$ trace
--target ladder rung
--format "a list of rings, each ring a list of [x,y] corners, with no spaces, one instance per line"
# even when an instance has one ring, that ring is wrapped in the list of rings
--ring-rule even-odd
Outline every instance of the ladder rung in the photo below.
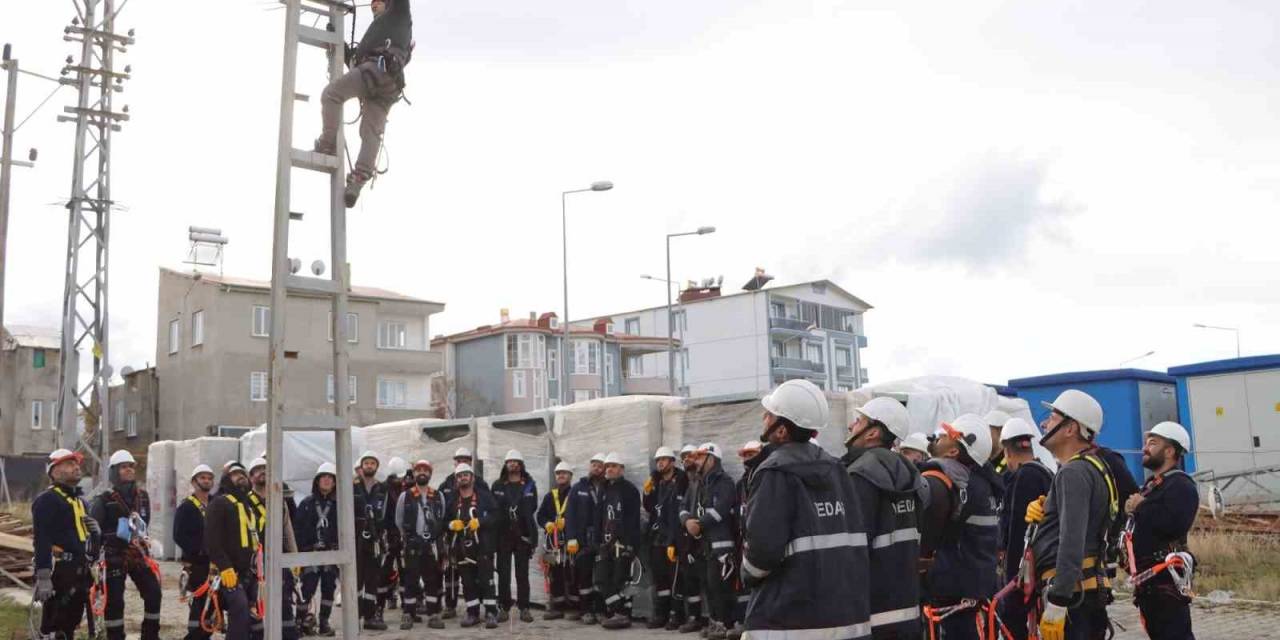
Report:
[[[295,100],[301,102],[309,102],[309,95],[295,92],[294,97]]]
[[[338,288],[337,284],[333,280],[322,278],[317,278],[293,275],[287,275],[285,279],[286,290],[290,293],[307,293],[330,296],[336,295]]]
[[[323,172],[331,172],[339,169],[339,160],[337,156],[317,153],[312,151],[308,151],[297,149],[293,149],[291,155],[291,161],[293,166],[299,168]]]
[[[283,427],[285,431],[330,431],[347,429],[349,420],[330,415],[285,415]]]
[[[304,216],[303,212],[290,212],[289,215],[290,220],[298,221],[302,221]]]
[[[285,553],[281,554],[281,567],[286,569],[298,567],[306,567],[336,565],[344,564],[351,556],[346,555],[355,551],[346,552],[339,550],[321,551]]]
[[[299,25],[298,28],[298,39],[301,43],[326,49],[335,46],[343,44],[345,41],[342,35],[335,32]]]

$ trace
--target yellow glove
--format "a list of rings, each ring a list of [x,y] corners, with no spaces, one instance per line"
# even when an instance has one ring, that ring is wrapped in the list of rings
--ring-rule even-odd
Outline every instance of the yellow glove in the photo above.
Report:
[[[467,525],[469,529],[473,532],[477,531],[480,527],[480,521],[476,518],[472,518]]]
[[[668,546],[666,550],[666,555],[669,562],[674,563],[677,561],[677,554],[675,546]]]
[[[647,478],[643,486],[643,491],[646,495],[651,493],[654,489],[654,483],[652,477]]]
[[[1044,504],[1047,496],[1041,495],[1035,500],[1029,503],[1027,507],[1024,519],[1027,524],[1039,524],[1044,518]]]
[[[562,517],[555,520],[555,525],[557,530],[562,531],[565,529],[566,523],[565,519]]]
[[[1042,640],[1064,640],[1064,633],[1067,608],[1046,601],[1044,611],[1039,623],[1039,629]]]
[[[579,542],[575,539],[571,540],[567,543],[567,550],[570,555],[575,555],[579,552],[580,548]]]
[[[302,574],[302,568],[300,567],[293,567],[292,572],[295,577],[296,578],[300,578]]]
[[[555,530],[555,522],[549,522],[543,527],[547,535],[552,535]]]
[[[233,568],[222,569],[220,573],[221,587],[227,589],[234,589],[238,584],[238,576]]]
[[[463,521],[459,519],[455,519],[450,522],[449,527],[451,531],[458,532],[462,531],[464,529],[464,525]]]

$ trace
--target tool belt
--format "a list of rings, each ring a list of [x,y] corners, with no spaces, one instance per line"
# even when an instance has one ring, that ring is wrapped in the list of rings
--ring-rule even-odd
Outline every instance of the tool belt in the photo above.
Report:
[[[374,97],[389,99],[393,102],[399,99],[405,87],[404,67],[407,63],[407,56],[397,48],[389,45],[377,49],[356,59],[354,67],[361,71],[367,88]]]
[[[1082,563],[1082,579],[1075,587],[1075,592],[1087,592],[1101,589],[1110,590],[1112,586],[1111,579],[1107,576],[1104,565],[1100,564],[1097,556],[1087,556]],[[1056,568],[1050,568],[1039,574],[1039,580],[1042,586],[1046,584],[1056,576]]]

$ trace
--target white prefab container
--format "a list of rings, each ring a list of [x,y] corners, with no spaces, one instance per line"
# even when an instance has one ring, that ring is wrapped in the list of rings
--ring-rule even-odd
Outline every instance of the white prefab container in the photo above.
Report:
[[[514,448],[524,458],[526,470],[537,483],[539,498],[551,486],[552,450],[549,432],[553,419],[553,414],[547,410],[524,414],[494,416],[477,419],[477,438],[476,459],[481,463],[485,479],[490,485],[504,474],[505,455]]]
[[[151,522],[149,532],[153,542],[153,549],[161,559],[172,559],[175,555],[172,537],[172,521],[177,502],[175,490],[176,481],[174,467],[174,441],[158,441],[148,446],[145,485],[152,504]]]
[[[650,473],[650,459],[662,440],[662,408],[665,403],[678,402],[665,397],[627,396],[579,402],[556,409],[551,437],[554,459],[566,461],[575,468],[575,477],[580,478],[586,473],[590,457],[596,453],[617,452],[626,466],[626,477],[639,486]]]

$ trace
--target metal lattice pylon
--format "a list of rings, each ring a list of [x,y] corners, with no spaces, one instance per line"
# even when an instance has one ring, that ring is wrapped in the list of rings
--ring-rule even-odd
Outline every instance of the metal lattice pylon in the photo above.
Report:
[[[125,53],[127,46],[135,43],[131,32],[124,36],[113,31],[117,14],[115,0],[75,0],[77,17],[64,31],[64,40],[82,44],[78,63],[69,58],[61,83],[78,87],[77,106],[67,107],[57,121],[76,123],[75,146],[71,191],[68,203],[69,221],[61,332],[60,385],[57,409],[60,446],[87,450],[98,462],[100,481],[105,482],[107,470],[103,463],[110,419],[107,392],[111,372],[108,363],[108,282],[111,193],[110,155],[112,133],[120,130],[120,123],[129,119],[127,112],[113,110],[113,94],[121,90],[128,74],[113,70],[115,53]],[[78,441],[77,419],[83,410],[86,426],[96,426],[97,445]],[[80,384],[80,348],[87,348],[92,356],[92,376],[85,385]]]
[[[273,237],[269,374],[270,378],[267,458],[271,475],[268,503],[269,510],[265,560],[267,617],[265,631],[267,640],[279,640],[282,636],[283,568],[338,565],[341,572],[343,638],[357,638],[358,611],[354,517],[354,496],[350,423],[347,418],[348,368],[346,311],[348,306],[349,270],[346,259],[346,210],[343,197],[345,176],[341,158],[345,142],[339,129],[335,156],[325,155],[293,148],[294,101],[306,99],[295,90],[299,44],[319,47],[327,52],[329,78],[335,79],[344,73],[343,19],[355,8],[340,0],[282,0],[286,8]],[[282,529],[277,526],[284,508],[282,480],[285,432],[290,431],[328,431],[334,434],[339,518],[339,549],[283,554]],[[286,412],[284,386],[289,364],[285,359],[286,301],[289,295],[322,296],[332,299],[334,415],[325,417],[292,415]],[[291,179],[294,168],[328,173],[329,179],[331,278],[325,279],[292,275],[289,254]],[[304,11],[327,21],[328,28],[323,30],[299,24]]]

